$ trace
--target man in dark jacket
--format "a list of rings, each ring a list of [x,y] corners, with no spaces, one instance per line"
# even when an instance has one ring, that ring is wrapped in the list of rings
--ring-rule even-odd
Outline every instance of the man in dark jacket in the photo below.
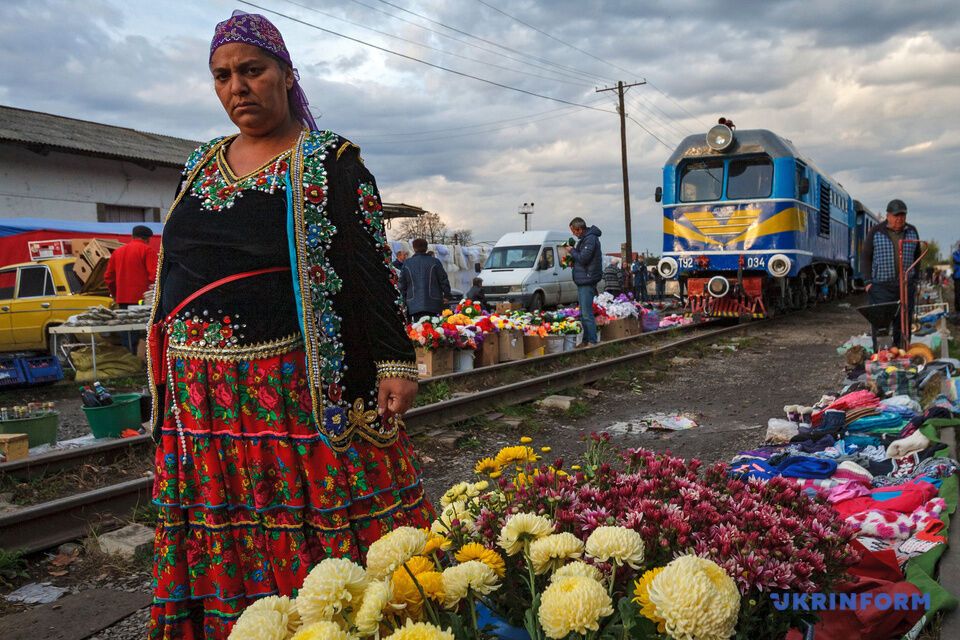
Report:
[[[400,286],[411,321],[415,321],[426,315],[435,316],[440,314],[451,293],[449,281],[441,262],[437,258],[427,255],[428,244],[425,239],[419,238],[411,242],[415,253],[404,261],[400,274]]]
[[[647,290],[648,272],[645,262],[646,256],[636,256],[631,266],[631,272],[633,280],[633,285],[635,300],[646,302],[648,298]]]
[[[864,275],[869,305],[900,301],[899,281],[903,271],[911,266],[919,254],[919,235],[916,227],[906,222],[907,208],[903,200],[895,199],[887,203],[886,220],[873,227],[864,239],[861,258],[861,271]],[[912,319],[915,305],[918,268],[909,273],[908,286],[908,300],[900,302],[907,304],[908,318]],[[902,336],[899,314],[893,324],[893,340],[896,347],[907,348],[910,339],[908,319],[908,335]],[[873,347],[877,349],[877,327],[873,327]],[[906,241],[901,248],[901,241]]]
[[[575,217],[569,224],[571,231],[577,240],[570,253],[574,263],[572,273],[574,281],[578,289],[578,298],[585,343],[594,344],[599,342],[598,334],[592,306],[597,284],[602,278],[602,254],[599,238],[602,232],[595,225],[588,228],[583,218]]]
[[[604,291],[618,297],[623,291],[623,274],[620,268],[618,261],[614,260],[603,270]]]
[[[953,272],[952,276],[954,289],[954,312],[956,320],[960,323],[960,242],[958,242],[952,255],[952,264]]]

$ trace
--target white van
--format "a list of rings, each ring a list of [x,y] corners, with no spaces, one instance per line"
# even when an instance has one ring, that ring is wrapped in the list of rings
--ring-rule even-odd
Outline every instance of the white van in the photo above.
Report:
[[[489,304],[504,302],[518,303],[530,310],[577,302],[577,289],[572,278],[572,269],[560,267],[560,247],[568,241],[570,234],[559,231],[525,231],[509,233],[501,237],[486,260],[479,274],[483,281],[484,294]]]

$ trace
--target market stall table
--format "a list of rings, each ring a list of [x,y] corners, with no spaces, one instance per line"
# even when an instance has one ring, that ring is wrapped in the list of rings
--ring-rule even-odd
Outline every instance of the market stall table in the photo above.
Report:
[[[78,326],[64,325],[57,326],[49,329],[50,333],[54,335],[90,335],[91,354],[94,378],[96,379],[97,375],[96,354],[96,344],[95,340],[96,334],[115,333],[133,331],[141,331],[146,332],[146,324],[142,323],[126,323],[128,324],[105,325],[76,325]],[[54,349],[56,352],[57,346],[55,343]]]

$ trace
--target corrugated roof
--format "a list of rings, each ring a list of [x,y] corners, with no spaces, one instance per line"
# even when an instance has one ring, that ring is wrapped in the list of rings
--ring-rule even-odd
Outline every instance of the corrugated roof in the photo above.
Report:
[[[200,143],[180,138],[143,132],[131,129],[0,105],[0,141],[14,142],[38,149],[49,149],[107,158],[119,159],[172,167],[181,167],[189,155]]]

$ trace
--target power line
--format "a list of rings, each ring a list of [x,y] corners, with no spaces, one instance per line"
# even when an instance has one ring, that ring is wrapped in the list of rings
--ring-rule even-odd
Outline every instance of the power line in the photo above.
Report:
[[[448,55],[513,73],[517,73],[545,80],[564,83],[582,87],[588,86],[581,81],[576,82],[559,78],[549,77],[521,70],[503,66],[449,51],[383,31],[346,19],[292,0],[284,0],[285,2],[320,15],[390,38]]]
[[[661,128],[668,133],[671,138],[679,136],[681,139],[688,134],[681,132],[678,133],[678,129],[669,122],[660,117],[655,113],[646,107],[638,99],[628,105],[637,112],[642,112],[644,119]]]
[[[274,14],[315,29],[365,46],[428,66],[443,71],[498,87],[527,95],[560,103],[606,113],[613,113],[611,111],[523,89],[433,63],[407,54],[402,53],[317,25],[273,9],[268,8],[247,0],[237,0],[242,4],[247,5]]]
[[[676,148],[676,145],[671,145],[663,141],[660,137],[655,134],[649,129],[631,116],[627,115],[626,118],[632,121],[663,145],[666,148],[672,151]]]
[[[522,52],[507,46],[472,34],[457,28],[445,24],[397,5],[387,0],[377,0],[382,3],[425,20],[433,24],[436,24],[445,28],[499,48],[532,58],[546,64],[560,68],[583,75],[594,80],[604,78],[595,74],[590,74],[568,66],[557,63]]]
[[[352,2],[370,10],[441,37],[495,56],[514,61],[540,70],[565,76],[579,82],[584,82],[585,78],[553,69],[518,58],[484,47],[477,45],[462,39],[417,23],[373,6],[359,0],[349,0]],[[588,76],[587,80],[594,83],[594,78]]]
[[[679,133],[680,137],[684,137],[693,133],[689,128],[682,124],[679,120],[672,117],[657,106],[654,101],[641,93],[635,94],[636,103],[639,107],[655,116],[661,114],[659,119],[665,122],[674,132]]]

